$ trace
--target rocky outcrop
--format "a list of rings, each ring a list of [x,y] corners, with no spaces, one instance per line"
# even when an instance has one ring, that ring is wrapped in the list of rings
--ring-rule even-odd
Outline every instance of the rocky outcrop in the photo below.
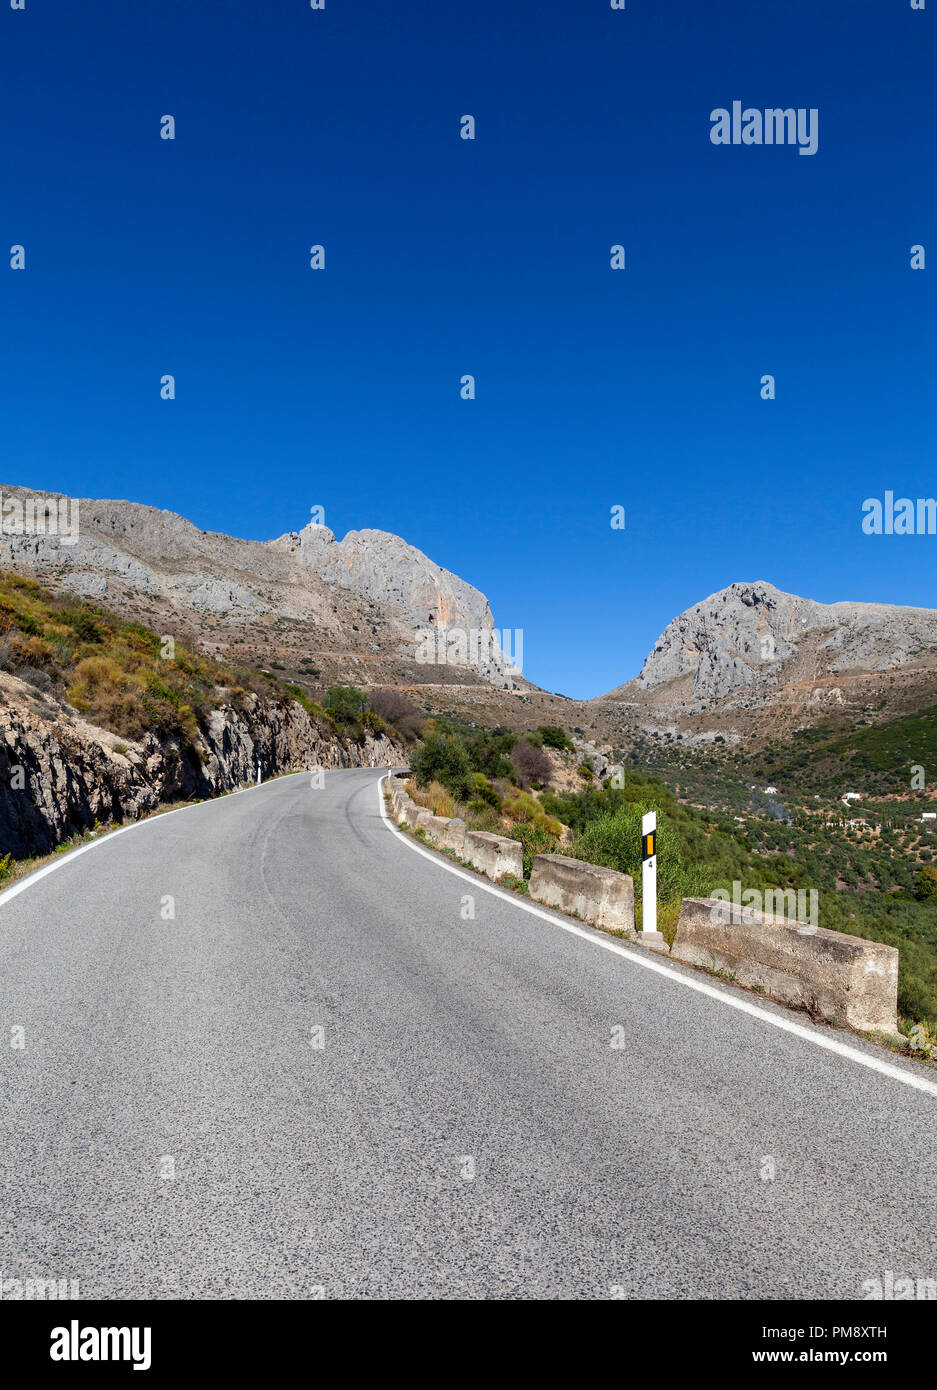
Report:
[[[194,744],[148,734],[140,740],[125,739],[88,723],[67,705],[37,704],[34,691],[14,677],[0,673],[0,856],[24,857],[48,851],[67,838],[94,825],[138,818],[165,802],[216,795],[256,780],[258,765],[264,778],[288,770],[376,765],[399,761],[401,751],[387,737],[367,734],[361,744],[345,741],[328,729],[320,728],[297,702],[248,696],[243,707],[224,705],[215,710]]]
[[[849,601],[825,605],[785,593],[764,581],[733,584],[682,613],[665,628],[635,680],[610,696],[671,693],[674,702],[695,703],[721,699],[743,690],[766,693],[792,679],[818,680],[849,671],[884,673],[914,661],[923,652],[937,647],[937,611]]]
[[[337,541],[330,528],[312,523],[297,533],[289,533],[268,544],[291,555],[303,568],[314,571],[323,581],[366,595],[379,604],[393,606],[414,629],[430,623],[444,627],[491,630],[494,622],[485,596],[396,535],[371,529],[348,532],[342,541]]]

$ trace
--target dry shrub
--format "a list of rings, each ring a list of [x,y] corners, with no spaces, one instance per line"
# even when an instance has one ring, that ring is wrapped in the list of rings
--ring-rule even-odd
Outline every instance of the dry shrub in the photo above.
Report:
[[[411,738],[419,737],[423,730],[425,719],[418,707],[407,697],[398,691],[390,689],[377,689],[369,693],[368,702],[371,711],[406,737]]]
[[[532,797],[522,792],[510,799],[506,799],[503,805],[503,813],[514,822],[532,822],[541,815],[541,807]]]
[[[105,656],[85,657],[75,668],[75,678],[67,693],[71,704],[92,722],[117,733],[134,736],[142,732],[147,726],[146,714],[139,689],[111,658]]]
[[[537,748],[521,737],[514,747],[510,755],[521,787],[526,788],[535,785],[547,785],[552,774],[552,763],[542,748]]]
[[[438,782],[434,781],[424,788],[418,788],[412,780],[406,784],[411,799],[418,805],[429,810],[435,815],[451,819],[456,813],[455,802],[450,792]]]

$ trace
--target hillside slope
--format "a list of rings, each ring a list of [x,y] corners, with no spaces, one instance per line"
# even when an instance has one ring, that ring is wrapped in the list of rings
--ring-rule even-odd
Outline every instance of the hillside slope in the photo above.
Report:
[[[210,796],[289,769],[364,766],[400,761],[405,742],[376,717],[343,721],[279,682],[196,655],[178,644],[169,649],[157,633],[49,592],[29,578],[0,572],[0,861],[41,853],[96,824],[135,818],[168,801]]]

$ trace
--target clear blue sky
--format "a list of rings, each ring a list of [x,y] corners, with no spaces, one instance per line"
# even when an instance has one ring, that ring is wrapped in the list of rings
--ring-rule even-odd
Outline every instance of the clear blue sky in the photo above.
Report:
[[[733,580],[761,578],[822,602],[846,598],[934,606],[934,537],[864,536],[859,525],[866,496],[935,494],[937,0],[918,13],[905,0],[631,1],[617,13],[604,0],[330,1],[317,13],[302,0],[162,0],[157,4],[28,0],[24,13],[0,9],[0,260],[2,481],[79,495],[129,498],[178,511],[203,527],[263,540],[302,526],[318,503],[335,533],[370,526],[398,533],[488,594],[498,626],[523,628],[526,675],[572,696],[595,695],[629,678],[672,616]],[[737,99],[748,107],[818,107],[820,149],[713,146],[709,113]],[[11,244],[26,245],[27,271],[7,269]],[[326,271],[308,269],[311,244],[326,245]],[[932,258],[924,273],[908,268],[915,242]],[[609,269],[611,244],[625,244],[627,270]],[[463,372],[477,377],[477,400],[459,399]],[[476,141],[458,138],[462,114],[476,116]],[[777,400],[760,400],[762,374],[777,377]],[[159,139],[161,115],[176,117],[176,140]],[[162,374],[175,375],[177,399],[160,400]],[[609,528],[612,505],[626,507],[626,531]]]

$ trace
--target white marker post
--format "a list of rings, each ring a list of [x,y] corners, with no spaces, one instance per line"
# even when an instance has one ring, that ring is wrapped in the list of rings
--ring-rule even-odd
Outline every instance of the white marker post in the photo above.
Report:
[[[666,950],[666,944],[661,933],[657,929],[657,814],[652,811],[642,816],[642,929],[639,939],[641,943],[655,949]]]
[[[642,932],[657,932],[656,840],[657,822],[656,812],[651,811],[642,817]]]

